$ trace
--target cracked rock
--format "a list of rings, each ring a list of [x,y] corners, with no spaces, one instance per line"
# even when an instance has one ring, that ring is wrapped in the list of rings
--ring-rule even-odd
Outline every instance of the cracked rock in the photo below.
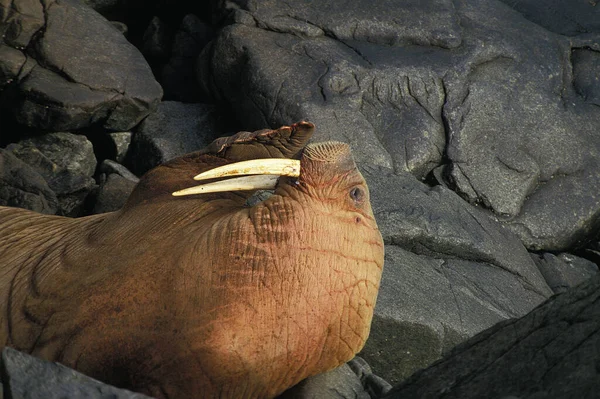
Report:
[[[567,253],[563,253],[556,255],[549,253],[531,254],[532,258],[538,267],[551,289],[556,293],[566,292],[570,288],[574,287],[583,282],[589,279],[598,273],[598,266],[594,263],[586,259],[575,256]]]
[[[0,58],[0,91],[0,104],[10,109],[18,121],[22,124],[47,130],[72,130],[95,126],[110,130],[126,130],[134,126],[156,107],[163,91],[153,77],[149,67],[141,55],[110,22],[77,0],[28,0],[15,2],[8,0],[0,0],[0,9],[7,9],[0,21],[0,33],[4,39],[0,44],[0,54],[8,56]]]
[[[83,136],[66,133],[50,133],[44,135],[23,140],[15,144],[10,144],[7,149],[38,172],[48,183],[49,188],[57,195],[59,204],[59,215],[74,216],[78,215],[87,196],[96,186],[95,181],[92,177],[96,168],[96,160],[91,143]]]
[[[201,56],[197,68],[203,87],[217,99],[228,103],[239,120],[243,120],[248,129],[278,126],[304,119],[317,123],[316,140],[336,139],[350,143],[359,164],[391,167],[397,172],[409,172],[421,180],[432,172],[470,203],[487,209],[523,241],[528,249],[539,251],[564,251],[585,241],[599,228],[600,212],[600,150],[597,73],[599,44],[597,22],[583,25],[586,32],[571,38],[553,33],[500,1],[496,0],[382,2],[375,4],[354,0],[335,10],[335,1],[293,3],[273,0],[233,1],[221,2],[221,12],[230,11],[230,22]],[[536,5],[539,16],[558,10],[566,17],[577,14],[573,21],[595,21],[584,13],[596,14],[597,9],[580,3],[573,12],[553,1],[551,5]],[[520,10],[535,3],[505,1]]]
[[[522,399],[550,398],[554,399],[591,398],[597,397],[600,387],[598,372],[600,337],[600,274],[576,287],[551,299],[520,319],[502,322],[479,334],[457,347],[440,361],[424,370],[418,372],[386,394],[385,399],[401,399],[410,398],[431,399],[443,397],[448,399],[495,398],[516,397]]]
[[[58,200],[55,193],[49,188],[47,183],[43,177],[33,168],[13,155],[10,151],[4,149],[0,149],[0,205],[19,207],[46,214],[56,214],[58,210]]]
[[[144,120],[134,133],[126,159],[126,166],[137,175],[141,175],[154,167],[175,157],[198,150],[208,145],[217,135],[219,123],[215,107],[207,104],[187,104],[170,101],[161,102],[157,111]]]
[[[213,29],[194,15],[190,14],[185,16],[182,21],[178,31],[175,35],[173,43],[171,57],[163,69],[161,82],[164,88],[165,94],[165,100],[188,102],[198,102],[205,99],[196,79],[195,64],[198,56],[214,35]]]
[[[2,352],[1,375],[5,398],[52,399],[64,398],[75,399],[152,399],[147,396],[107,385],[57,363],[49,362],[18,351],[6,346]]]
[[[417,370],[430,364],[455,345],[502,320],[522,316],[553,294],[539,270],[518,238],[480,210],[466,203],[455,193],[441,186],[430,188],[407,173],[398,175],[383,168],[363,167],[362,172],[369,185],[372,208],[386,245],[385,265],[370,337],[361,354],[379,375],[393,383],[397,383]]]

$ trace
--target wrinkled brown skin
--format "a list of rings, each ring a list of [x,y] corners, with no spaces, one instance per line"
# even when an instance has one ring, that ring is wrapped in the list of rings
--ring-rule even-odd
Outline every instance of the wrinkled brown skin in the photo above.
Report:
[[[281,178],[274,196],[252,207],[243,206],[250,193],[226,193],[173,197],[171,192],[194,185],[193,176],[205,170],[239,160],[269,157],[290,157],[302,150],[314,130],[312,124],[304,122],[292,126],[238,135],[216,141],[206,150],[179,158],[146,173],[121,211],[77,219],[43,215],[20,209],[0,207],[0,291],[2,295],[1,338],[5,345],[54,361],[58,361],[108,383],[161,398],[237,397],[273,397],[309,376],[337,367],[352,358],[362,347],[368,335],[383,264],[383,243],[371,210],[366,183],[352,162],[319,162],[302,155],[302,173],[299,179]],[[362,202],[354,200],[348,193],[357,186],[364,194]]]

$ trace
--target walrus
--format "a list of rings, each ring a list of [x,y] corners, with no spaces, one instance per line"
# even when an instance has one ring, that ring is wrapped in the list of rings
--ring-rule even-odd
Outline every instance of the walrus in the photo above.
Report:
[[[305,378],[339,366],[353,357],[366,343],[383,267],[384,246],[370,206],[368,189],[345,143],[331,142],[306,145],[314,130],[312,123],[302,122],[274,130],[244,132],[214,141],[209,147],[158,166],[142,177],[121,211],[75,219],[38,214],[27,210],[0,207],[1,331],[3,344],[66,365],[102,381],[159,398],[197,398],[201,397],[248,398],[274,397]],[[257,188],[274,188],[274,195],[251,206],[247,202]],[[207,183],[191,188],[194,177]],[[255,173],[276,173],[288,176],[260,176]],[[251,178],[236,177],[232,183],[231,176],[241,173]]]

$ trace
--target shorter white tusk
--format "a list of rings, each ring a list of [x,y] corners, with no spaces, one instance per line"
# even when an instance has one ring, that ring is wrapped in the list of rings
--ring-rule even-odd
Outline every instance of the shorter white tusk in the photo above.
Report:
[[[232,191],[240,191],[266,189],[274,189],[277,183],[279,176],[275,175],[258,175],[256,176],[247,176],[209,183],[177,191],[172,193],[173,196],[181,196],[197,194]]]
[[[273,175],[297,177],[300,175],[300,161],[291,159],[281,158],[267,158],[263,159],[256,159],[238,162],[215,168],[194,176],[194,180],[202,180],[229,176],[250,175]]]

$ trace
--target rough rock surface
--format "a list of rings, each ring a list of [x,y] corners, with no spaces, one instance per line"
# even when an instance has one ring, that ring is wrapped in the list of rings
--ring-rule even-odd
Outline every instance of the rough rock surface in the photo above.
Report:
[[[96,214],[116,211],[123,207],[127,199],[135,187],[136,183],[115,173],[109,174],[99,188],[93,209],[91,214]]]
[[[561,293],[566,291],[570,288],[574,287],[598,273],[598,266],[589,260],[566,253],[556,255],[549,253],[531,254],[532,258],[538,267],[551,289],[556,293]]]
[[[598,98],[600,85],[594,83],[592,70],[582,65],[598,65],[599,31],[572,39],[548,31],[498,0],[376,2],[350,1],[341,10],[335,0],[291,3],[274,0],[222,1],[223,12],[228,9],[232,24],[223,29],[199,64],[205,87],[218,99],[228,101],[240,119],[257,128],[307,118],[319,126],[318,140],[333,138],[352,143],[360,163],[394,167],[396,172],[408,171],[420,179],[443,162],[445,182],[473,204],[481,205],[497,215],[531,250],[565,250],[585,239],[599,227],[600,197],[595,194],[600,186],[600,139],[597,134],[600,118],[594,98]]]
[[[51,133],[23,140],[7,147],[14,155],[32,167],[45,178],[50,188],[57,195],[59,203],[59,214],[73,216],[77,215],[83,202],[90,191],[96,187],[95,181],[92,177],[96,168],[96,160],[92,145],[84,136],[76,135],[69,133]]]
[[[45,399],[59,399],[63,398],[74,399],[84,398],[89,399],[152,399],[148,396],[114,387],[91,378],[58,363],[46,361],[7,347],[2,352],[0,397],[12,398]],[[371,370],[364,360],[357,358],[340,367],[323,374],[309,378],[280,395],[280,399],[366,399],[377,398],[389,391],[393,387],[385,381],[373,374]]]
[[[598,371],[598,349],[600,345],[600,274],[566,293],[555,296],[523,318],[500,323],[478,335],[456,348],[446,357],[425,370],[419,372],[391,391],[385,398],[456,399],[514,397],[522,399],[539,399],[596,398],[600,389],[600,375]]]
[[[13,155],[13,153],[4,149],[0,149],[0,205],[5,206],[11,206],[23,208],[46,214],[55,214],[58,209],[58,200],[55,193],[49,188],[45,179],[35,170],[30,166]]]
[[[126,164],[135,174],[140,175],[159,164],[181,155],[201,149],[210,143],[217,135],[218,120],[216,111],[214,106],[206,104],[187,104],[170,101],[161,102],[156,112],[151,115],[142,122],[135,132],[132,139],[127,157]]]
[[[48,362],[20,352],[7,346],[2,352],[2,358],[1,375],[5,398],[50,399],[68,398],[73,399],[151,399],[148,396],[116,388],[102,383],[57,363]]]
[[[191,14],[185,16],[177,33],[175,34],[171,56],[168,62],[163,69],[161,82],[165,93],[164,98],[167,100],[187,102],[198,102],[205,99],[196,78],[194,68],[197,56],[212,38],[214,33],[211,27],[199,19],[196,15]]]
[[[600,9],[596,0],[581,1],[575,0],[552,0],[541,2],[534,0],[500,0],[513,8],[522,14],[527,19],[540,25],[553,32],[559,33],[568,36],[584,35],[593,32],[600,33]]]
[[[328,372],[308,378],[288,390],[279,396],[278,399],[364,399],[379,398],[383,394],[387,393],[391,389],[391,385],[384,380],[373,374],[369,366],[363,359],[357,357],[346,364]]]
[[[386,244],[385,266],[370,337],[361,354],[378,374],[392,383],[396,383],[441,357],[443,353],[462,341],[502,320],[522,316],[553,294],[541,273],[520,241],[483,212],[465,202],[455,193],[441,186],[430,188],[407,173],[397,175],[383,168],[364,167],[362,171],[369,185],[373,210]]]
[[[126,130],[134,126],[156,107],[163,92],[153,77],[149,67],[137,49],[130,44],[121,33],[95,11],[76,0],[31,0],[14,2],[10,0],[1,0],[0,5],[0,34],[4,40],[0,44],[0,104],[10,109],[20,123],[49,130],[61,131],[79,129],[94,125],[110,130]]]

